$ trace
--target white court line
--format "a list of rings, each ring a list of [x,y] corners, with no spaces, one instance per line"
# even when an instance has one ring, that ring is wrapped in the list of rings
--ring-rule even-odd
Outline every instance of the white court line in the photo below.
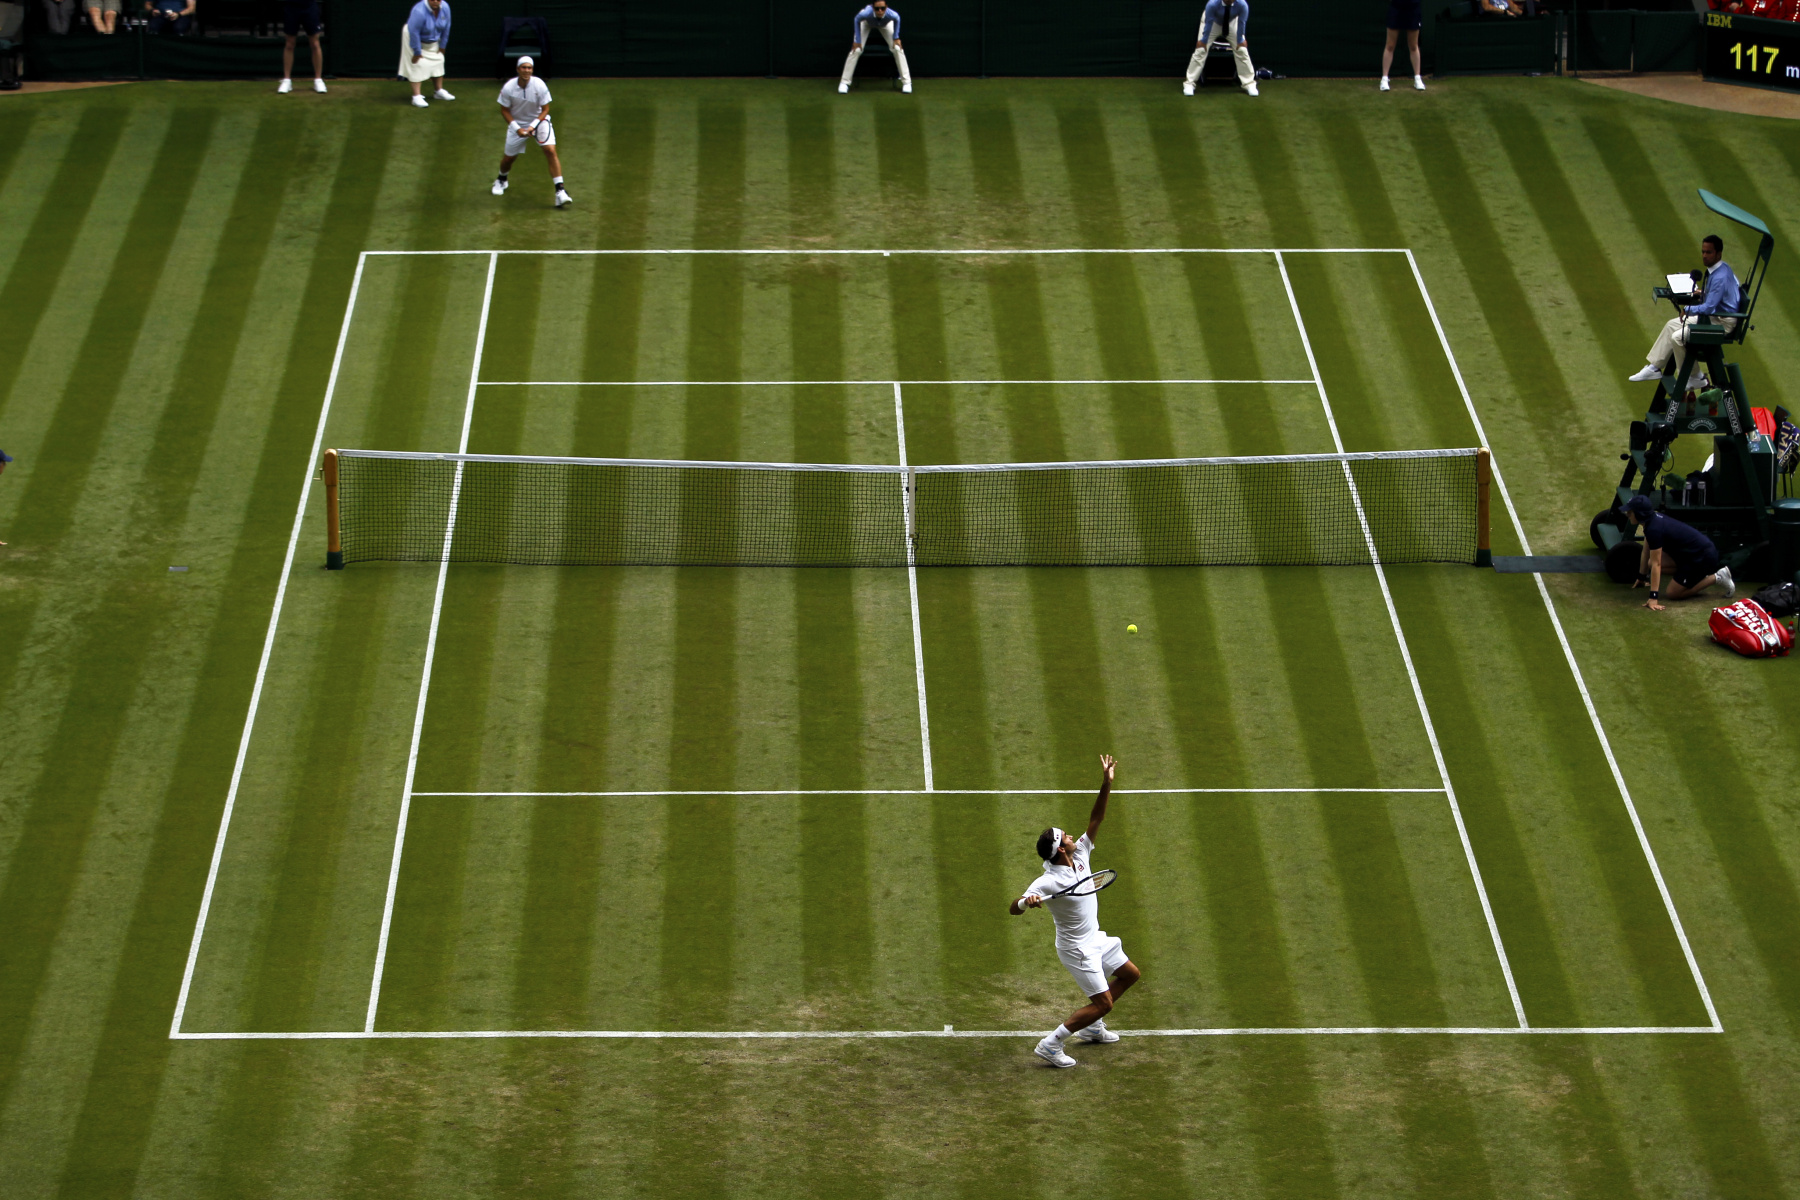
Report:
[[[874,1040],[942,1038],[951,1039],[1040,1039],[1040,1030],[957,1030],[948,1025],[939,1030],[684,1031],[589,1030],[581,1031],[541,1030],[237,1032],[190,1032],[171,1035],[178,1040],[215,1041],[260,1040],[319,1040],[342,1041],[379,1040],[532,1039],[675,1040]],[[1512,1026],[1450,1027],[1344,1027],[1278,1027],[1115,1029],[1123,1037],[1193,1037],[1329,1035],[1619,1035],[1719,1033],[1720,1029],[1704,1026],[1635,1026],[1523,1028]]]
[[[719,791],[715,790],[685,791],[651,790],[545,792],[533,791],[452,791],[412,792],[413,797],[450,797],[511,799],[569,797],[619,798],[681,796],[794,796],[839,795],[843,796],[960,795],[992,796],[1091,795],[1095,789],[1027,788],[1003,789],[782,789]],[[1259,794],[1410,794],[1443,795],[1443,788],[1340,788],[1318,787],[1232,788],[1185,787],[1146,789],[1112,789],[1112,795]]]
[[[1159,384],[1284,385],[1312,385],[1312,379],[1202,379],[1168,378],[1164,379],[991,379],[879,380],[709,380],[686,381],[666,380],[601,381],[569,380],[483,381],[478,386],[526,387],[530,386],[597,387],[678,387],[845,386],[886,386],[890,383],[908,386],[988,385],[1109,385],[1116,384],[1149,385]]]
[[[911,523],[907,520],[907,566],[911,615],[912,639],[915,664],[923,763],[924,791],[931,792],[934,787],[933,770],[916,568]],[[898,444],[899,466],[904,470],[908,466],[901,382],[895,381],[893,387]],[[902,505],[909,506],[906,515],[910,518],[912,498],[909,493],[912,480],[910,476],[902,474]]]
[[[1542,574],[1534,572],[1534,580],[1585,709],[1645,857],[1714,1031],[1722,1031],[1722,1024],[1638,812]],[[1530,544],[1482,425],[1413,252],[1407,250],[1406,256],[1482,448],[1490,448],[1490,466],[1524,555],[1532,555]]]
[[[1436,732],[1366,517],[1358,489],[1348,463],[1344,463],[1343,472],[1348,485],[1408,678],[1479,899],[1520,1029],[1530,1028],[1492,908],[1440,748]],[[1343,444],[1283,257],[1278,254],[1276,260],[1337,452],[1344,453]]]
[[[405,775],[404,785],[384,903],[365,1022],[365,1032],[374,1031],[379,1002],[419,751],[457,515],[464,464],[459,461],[453,481],[440,562]],[[497,256],[490,254],[458,453],[467,452],[497,264]]]
[[[517,249],[442,250],[368,250],[363,253],[373,256],[529,255],[550,256],[620,256],[624,255],[679,256],[727,255],[732,256],[994,256],[1037,255],[1137,255],[1234,254],[1238,255],[1410,253],[1405,247],[1333,248],[1208,248],[1190,247],[1186,248],[1134,248],[898,249],[797,249],[775,248],[753,249],[633,249],[543,250]]]
[[[359,255],[303,480],[303,484],[254,681],[252,693],[230,780],[171,1024],[171,1038],[179,1035],[214,894],[230,824],[232,819],[275,640],[315,472],[320,454],[367,256]]]

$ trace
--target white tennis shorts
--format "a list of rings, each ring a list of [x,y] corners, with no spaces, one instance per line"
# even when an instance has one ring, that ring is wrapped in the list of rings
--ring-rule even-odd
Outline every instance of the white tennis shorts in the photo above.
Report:
[[[1106,935],[1103,931],[1094,938],[1080,947],[1070,948],[1058,945],[1057,952],[1059,958],[1085,996],[1091,997],[1111,989],[1106,978],[1129,960],[1119,937]]]
[[[547,120],[543,123],[548,127],[548,137],[540,143],[535,132],[529,137],[522,137],[516,131],[515,124],[509,123],[506,128],[504,156],[516,157],[524,153],[527,148],[534,143],[549,147],[556,146],[555,127]]]

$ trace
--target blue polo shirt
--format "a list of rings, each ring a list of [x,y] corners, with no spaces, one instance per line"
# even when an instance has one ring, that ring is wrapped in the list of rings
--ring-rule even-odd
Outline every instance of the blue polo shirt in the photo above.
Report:
[[[1716,546],[1706,535],[1686,524],[1663,513],[1653,512],[1643,522],[1646,543],[1651,550],[1665,550],[1679,563],[1685,565],[1699,565],[1717,561],[1718,553]]]

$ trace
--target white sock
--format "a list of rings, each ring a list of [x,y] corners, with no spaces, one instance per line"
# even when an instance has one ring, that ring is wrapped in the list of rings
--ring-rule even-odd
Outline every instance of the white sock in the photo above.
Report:
[[[563,177],[559,175],[554,177],[553,182],[554,188],[559,191],[564,190],[564,181]]]
[[[1048,1040],[1058,1047],[1062,1046],[1067,1038],[1071,1036],[1071,1031],[1063,1024],[1059,1024],[1055,1031],[1048,1035]]]

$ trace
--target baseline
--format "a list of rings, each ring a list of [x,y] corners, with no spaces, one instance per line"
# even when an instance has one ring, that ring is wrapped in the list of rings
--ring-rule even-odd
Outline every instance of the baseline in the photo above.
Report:
[[[1312,379],[1173,379],[1005,379],[865,380],[712,380],[687,381],[667,380],[629,381],[618,380],[482,381],[478,386],[491,387],[557,386],[572,387],[701,387],[822,386],[885,386],[890,383],[907,386],[986,385],[1146,385],[1169,384],[1269,385],[1312,385]]]
[[[603,256],[612,255],[691,256],[725,255],[730,256],[963,256],[1054,255],[1110,254],[1115,255],[1187,254],[1324,254],[1411,253],[1405,247],[1329,248],[1312,247],[1278,248],[1217,248],[1186,247],[1180,248],[1020,248],[918,249],[802,249],[784,248],[714,249],[692,248],[658,249],[488,249],[446,250],[364,250],[364,254],[376,256],[529,255],[554,256]]]
[[[1014,795],[1092,795],[1095,788],[1077,789],[1055,788],[979,789],[838,789],[694,790],[679,791],[657,790],[583,791],[546,792],[532,791],[448,791],[412,792],[414,797],[487,798],[511,799],[573,797],[618,798],[676,796],[801,796],[824,795],[862,796],[943,795],[1003,796]],[[1444,794],[1443,788],[1342,788],[1318,787],[1229,788],[1112,789],[1112,795],[1361,794]]]
[[[446,1040],[475,1039],[740,1040],[869,1040],[935,1038],[1003,1039],[1040,1038],[1042,1030],[958,1030],[946,1025],[942,1030],[691,1031],[548,1030],[232,1032],[191,1032],[170,1035],[177,1040],[218,1041],[255,1040]],[[1276,1027],[1117,1029],[1121,1037],[1172,1037],[1403,1035],[1598,1035],[1709,1034],[1723,1032],[1708,1026],[1519,1027],[1511,1026],[1463,1027]]]

